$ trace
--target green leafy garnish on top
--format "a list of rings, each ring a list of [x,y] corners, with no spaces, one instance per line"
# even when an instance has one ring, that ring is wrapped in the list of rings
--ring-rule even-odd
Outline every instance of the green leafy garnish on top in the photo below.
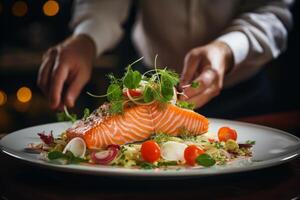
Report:
[[[106,97],[110,104],[109,112],[112,114],[119,114],[123,112],[124,107],[134,105],[147,105],[156,102],[162,103],[162,104],[176,101],[176,96],[183,93],[177,93],[176,87],[179,82],[179,76],[177,73],[167,69],[168,68],[157,68],[156,61],[157,57],[156,55],[155,60],[154,69],[149,70],[142,74],[138,71],[133,69],[133,65],[142,60],[141,58],[128,65],[124,74],[122,78],[118,78],[111,74],[107,75],[110,80],[110,84],[105,95],[100,95],[100,96],[89,93],[88,94],[94,97]],[[189,109],[193,109],[193,105],[187,102],[180,101],[176,105],[180,107]],[[194,82],[188,87],[197,88],[199,85],[199,83]]]

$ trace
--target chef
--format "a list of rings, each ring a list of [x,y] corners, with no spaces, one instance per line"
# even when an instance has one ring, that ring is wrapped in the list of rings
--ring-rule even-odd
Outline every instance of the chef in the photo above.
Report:
[[[145,66],[153,66],[154,58],[157,53],[159,66],[165,66],[176,71],[181,74],[180,86],[188,85],[193,81],[199,82],[200,87],[196,89],[192,88],[183,89],[186,96],[179,97],[182,99],[192,103],[204,113],[233,113],[237,110],[250,109],[263,103],[267,104],[270,98],[268,86],[261,70],[266,63],[276,58],[286,49],[288,32],[292,26],[292,17],[289,8],[292,2],[288,0],[277,1],[225,0],[144,0],[140,1],[120,0],[76,0],[71,25],[74,31],[72,35],[64,41],[49,49],[45,54],[38,75],[38,84],[49,99],[51,108],[56,109],[65,105],[72,108],[79,94],[91,77],[93,60],[105,52],[115,47],[121,39],[123,31],[122,26],[128,15],[130,4],[135,3],[138,9],[132,33],[132,38],[135,47],[143,58]],[[66,94],[61,94],[65,86]]]

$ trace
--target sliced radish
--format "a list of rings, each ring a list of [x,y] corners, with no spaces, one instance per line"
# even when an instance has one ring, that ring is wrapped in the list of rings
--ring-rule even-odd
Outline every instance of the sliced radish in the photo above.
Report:
[[[69,141],[69,142],[65,147],[63,151],[64,154],[68,151],[72,152],[74,156],[78,157],[82,157],[81,158],[85,156],[86,150],[86,146],[85,142],[82,138],[78,137],[76,137]]]

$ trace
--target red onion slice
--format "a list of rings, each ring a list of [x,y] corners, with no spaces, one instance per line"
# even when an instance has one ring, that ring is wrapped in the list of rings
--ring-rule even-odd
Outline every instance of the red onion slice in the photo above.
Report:
[[[117,157],[119,150],[119,145],[109,145],[107,149],[107,150],[96,152],[92,152],[91,154],[91,158],[94,163],[98,164],[107,165]]]

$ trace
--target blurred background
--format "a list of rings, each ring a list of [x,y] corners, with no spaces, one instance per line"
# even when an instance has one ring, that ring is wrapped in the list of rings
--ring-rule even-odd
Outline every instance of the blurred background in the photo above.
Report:
[[[71,17],[73,0],[0,0],[0,115],[0,133],[8,133],[29,126],[56,121],[56,114],[49,109],[48,102],[36,85],[37,74],[43,53],[51,46],[63,40],[72,33],[68,24]],[[299,91],[299,79],[298,52],[300,31],[299,28],[299,1],[296,1],[292,9],[294,20],[294,28],[289,37],[289,43],[287,51],[277,59],[267,64],[266,71],[271,81],[273,93],[275,94],[273,110],[270,112],[286,112],[299,110],[300,104]],[[138,58],[134,50],[130,40],[130,28],[133,24],[135,16],[136,5],[132,4],[130,15],[126,23],[124,24],[125,34],[122,41],[117,48],[110,52],[107,52],[96,61],[92,78],[90,82],[83,91],[78,100],[75,107],[72,111],[80,115],[85,107],[92,109],[96,108],[103,100],[93,98],[85,94],[85,91],[91,91],[98,94],[103,94],[108,83],[103,75],[109,72],[120,73],[125,65]],[[253,115],[264,114],[268,113],[255,112]]]

